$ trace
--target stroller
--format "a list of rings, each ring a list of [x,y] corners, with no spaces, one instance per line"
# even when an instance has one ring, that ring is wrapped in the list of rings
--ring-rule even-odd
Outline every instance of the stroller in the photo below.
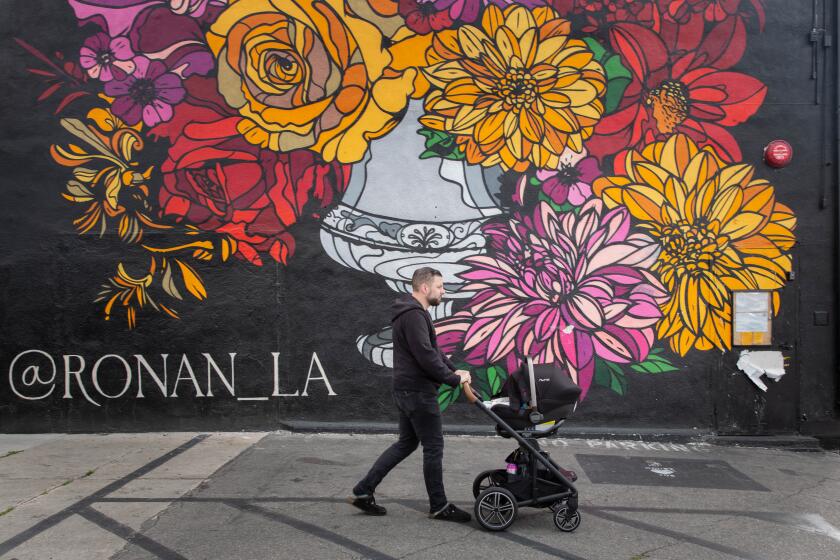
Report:
[[[508,397],[483,403],[467,384],[463,386],[468,402],[473,403],[494,420],[497,434],[503,437],[516,439],[520,446],[507,457],[508,468],[484,471],[477,476],[473,484],[475,516],[481,526],[490,531],[502,531],[513,525],[520,507],[550,508],[554,515],[554,524],[560,531],[571,532],[579,527],[578,495],[573,483],[577,478],[574,472],[563,469],[550,458],[549,454],[541,450],[537,439],[553,436],[564,420],[575,410],[581,391],[563,369],[552,364],[534,365],[532,358],[528,357],[527,365],[511,373],[505,385]]]

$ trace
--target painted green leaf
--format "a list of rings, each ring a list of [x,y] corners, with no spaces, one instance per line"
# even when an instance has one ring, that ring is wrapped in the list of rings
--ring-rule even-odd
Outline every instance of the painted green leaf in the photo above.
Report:
[[[631,365],[632,370],[639,373],[661,373],[680,370],[679,368],[673,365],[668,359],[661,356],[656,352],[652,351],[644,362]]]
[[[425,138],[425,149],[420,155],[420,159],[436,158],[436,157],[458,161],[466,159],[463,151],[456,143],[454,136],[441,131],[437,131],[425,128],[422,128],[417,132]]]
[[[596,358],[595,371],[595,376],[594,380],[597,385],[603,386],[623,396],[626,392],[627,382],[623,371],[619,365]]]
[[[497,394],[500,390],[507,376],[507,374],[503,368],[496,366],[490,366],[487,370],[487,377],[490,390],[490,396]]]
[[[605,114],[609,114],[615,111],[619,105],[626,89],[632,80],[632,74],[622,63],[619,55],[606,50],[598,41],[590,37],[583,39],[592,51],[596,60],[603,66],[607,80],[607,88],[604,100],[605,108]]]
[[[438,397],[439,406],[442,412],[446,410],[448,406],[457,400],[461,393],[461,387],[459,386],[454,388],[446,384],[442,384],[439,390]]]
[[[565,212],[575,211],[577,208],[573,205],[567,202],[560,204],[555,203],[550,197],[543,192],[540,192],[538,196],[538,200],[547,202],[556,212],[566,213]]]

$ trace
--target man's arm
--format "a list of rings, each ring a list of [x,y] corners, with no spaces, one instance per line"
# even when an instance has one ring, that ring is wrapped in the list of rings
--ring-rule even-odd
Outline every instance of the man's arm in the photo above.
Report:
[[[426,321],[419,313],[412,311],[404,315],[404,324],[406,340],[411,353],[426,375],[439,383],[445,383],[454,387],[460,386],[461,377],[453,373],[454,368],[450,368],[444,361],[439,349],[432,345]]]
[[[441,358],[444,363],[451,371],[455,371],[457,369],[451,360],[438,348],[438,352]]]

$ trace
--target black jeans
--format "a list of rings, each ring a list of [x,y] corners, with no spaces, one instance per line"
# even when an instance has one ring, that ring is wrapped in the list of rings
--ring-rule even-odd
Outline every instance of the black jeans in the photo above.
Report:
[[[426,487],[429,497],[430,512],[434,513],[446,506],[447,502],[443,484],[442,462],[444,442],[442,432],[441,413],[436,395],[411,391],[394,391],[394,397],[399,413],[399,440],[382,453],[365,477],[354,487],[353,492],[357,495],[371,494],[386,475],[398,464],[412,453],[421,443],[423,447],[423,471]]]

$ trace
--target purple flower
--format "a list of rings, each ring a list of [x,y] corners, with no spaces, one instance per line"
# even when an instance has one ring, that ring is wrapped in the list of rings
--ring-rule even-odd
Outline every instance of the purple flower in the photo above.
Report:
[[[107,83],[113,79],[122,80],[135,71],[135,64],[132,60],[134,54],[126,37],[117,37],[112,39],[105,33],[100,32],[86,39],[80,51],[80,64],[87,72],[90,77]]]
[[[481,0],[434,0],[434,5],[437,10],[441,10],[448,9],[449,16],[453,22],[460,21],[467,23],[471,23],[477,20],[482,2]]]
[[[134,125],[142,120],[148,127],[170,120],[173,114],[172,105],[176,104],[184,98],[186,93],[178,75],[167,71],[166,65],[159,61],[150,61],[144,57],[136,57],[134,60],[136,67],[134,74],[123,80],[108,82],[105,86],[105,94],[116,98],[112,106],[112,111],[129,125]]]
[[[139,13],[151,7],[164,6],[173,13],[179,15],[184,15],[194,18],[205,18],[210,11],[215,16],[227,4],[227,0],[69,0],[69,4],[81,22],[95,17],[104,23],[104,27],[111,36],[123,35],[130,29]]]
[[[570,203],[574,206],[579,206],[592,196],[591,183],[601,175],[597,159],[593,157],[586,157],[574,164],[562,162],[557,170],[537,170],[536,177],[543,182],[542,187],[543,191],[556,204]]]
[[[69,0],[81,25],[92,21],[99,25],[112,37],[127,36],[132,51],[151,60],[162,60],[171,71],[184,78],[193,74],[208,75],[216,65],[204,34],[205,30],[218,16],[227,4],[226,0]]]

